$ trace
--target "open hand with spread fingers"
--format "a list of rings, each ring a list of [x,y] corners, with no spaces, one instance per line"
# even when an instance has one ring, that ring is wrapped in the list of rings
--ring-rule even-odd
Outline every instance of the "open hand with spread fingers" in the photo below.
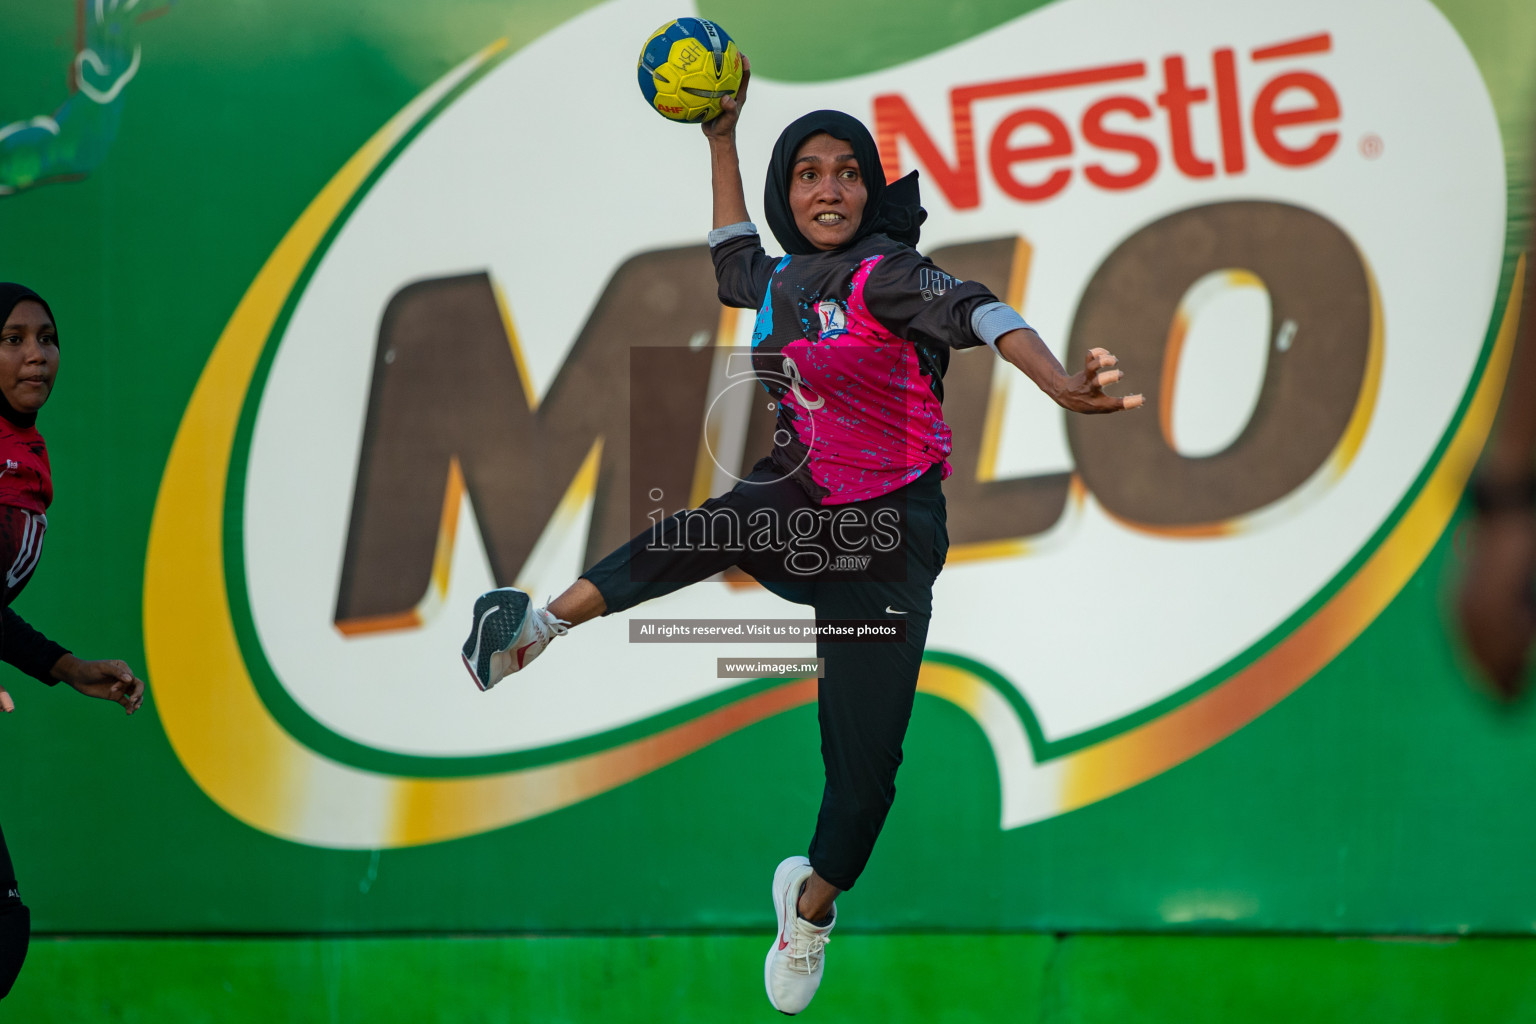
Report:
[[[1088,350],[1083,371],[1070,376],[1032,328],[1019,328],[1003,334],[996,342],[996,351],[1005,359],[1020,369],[1059,405],[1071,411],[1092,414],[1108,413],[1138,408],[1145,403],[1142,394],[1123,396],[1107,394],[1103,389],[1121,381],[1124,375],[1115,356],[1106,349],[1096,347]]]
[[[1064,394],[1056,397],[1057,403],[1073,411],[1093,414],[1115,412],[1139,407],[1145,402],[1142,395],[1117,396],[1104,393],[1103,387],[1122,381],[1124,375],[1115,356],[1104,348],[1091,348],[1085,359],[1085,371],[1069,378],[1069,386]]]

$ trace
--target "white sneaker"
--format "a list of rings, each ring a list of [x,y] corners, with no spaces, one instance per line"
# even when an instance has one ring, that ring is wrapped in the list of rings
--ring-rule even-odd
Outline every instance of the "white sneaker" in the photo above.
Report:
[[[545,608],[534,608],[528,594],[515,588],[502,588],[485,593],[475,602],[471,631],[462,649],[464,663],[479,689],[488,690],[506,676],[524,668],[542,652],[554,638],[569,631],[570,623],[557,618]]]
[[[772,892],[778,923],[778,932],[769,950],[765,963],[765,985],[771,1005],[784,1014],[795,1015],[806,1008],[818,989],[823,973],[824,949],[835,922],[835,903],[833,907],[834,920],[823,926],[817,926],[798,915],[797,902],[803,885],[813,872],[806,857],[796,855],[781,862],[774,875]]]

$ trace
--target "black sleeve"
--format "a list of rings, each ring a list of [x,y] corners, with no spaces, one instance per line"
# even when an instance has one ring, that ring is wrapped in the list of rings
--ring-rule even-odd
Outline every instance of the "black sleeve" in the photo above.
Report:
[[[719,299],[726,306],[751,309],[757,309],[762,305],[777,261],[766,254],[756,233],[749,233],[730,238],[710,248],[717,278]]]
[[[48,685],[55,685],[57,681],[51,675],[51,669],[61,656],[69,652],[63,647],[44,636],[32,627],[11,608],[7,606],[0,610],[0,659]]]
[[[980,306],[999,301],[985,286],[977,282],[962,282],[938,268],[931,260],[912,249],[903,247],[881,259],[867,279],[864,290],[865,303],[870,313],[879,323],[898,337],[935,349],[964,349],[984,344],[971,327],[971,314]]]

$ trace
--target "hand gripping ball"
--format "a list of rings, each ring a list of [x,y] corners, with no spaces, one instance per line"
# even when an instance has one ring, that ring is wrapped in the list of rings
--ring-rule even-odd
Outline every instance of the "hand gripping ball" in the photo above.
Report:
[[[685,17],[666,23],[646,40],[638,62],[639,85],[645,100],[662,116],[675,121],[696,123],[712,119],[721,112],[721,98],[735,93],[741,84],[742,58],[735,44],[720,26],[701,18]]]

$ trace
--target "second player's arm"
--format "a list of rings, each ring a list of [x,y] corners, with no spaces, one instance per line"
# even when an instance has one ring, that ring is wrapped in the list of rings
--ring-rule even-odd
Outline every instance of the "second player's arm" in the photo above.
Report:
[[[118,702],[131,715],[142,703],[145,685],[122,660],[85,661],[77,657],[33,628],[9,606],[0,609],[3,628],[0,632],[0,659],[48,685],[62,680],[84,695]],[[0,685],[0,711],[11,712],[16,705],[4,688]]]

